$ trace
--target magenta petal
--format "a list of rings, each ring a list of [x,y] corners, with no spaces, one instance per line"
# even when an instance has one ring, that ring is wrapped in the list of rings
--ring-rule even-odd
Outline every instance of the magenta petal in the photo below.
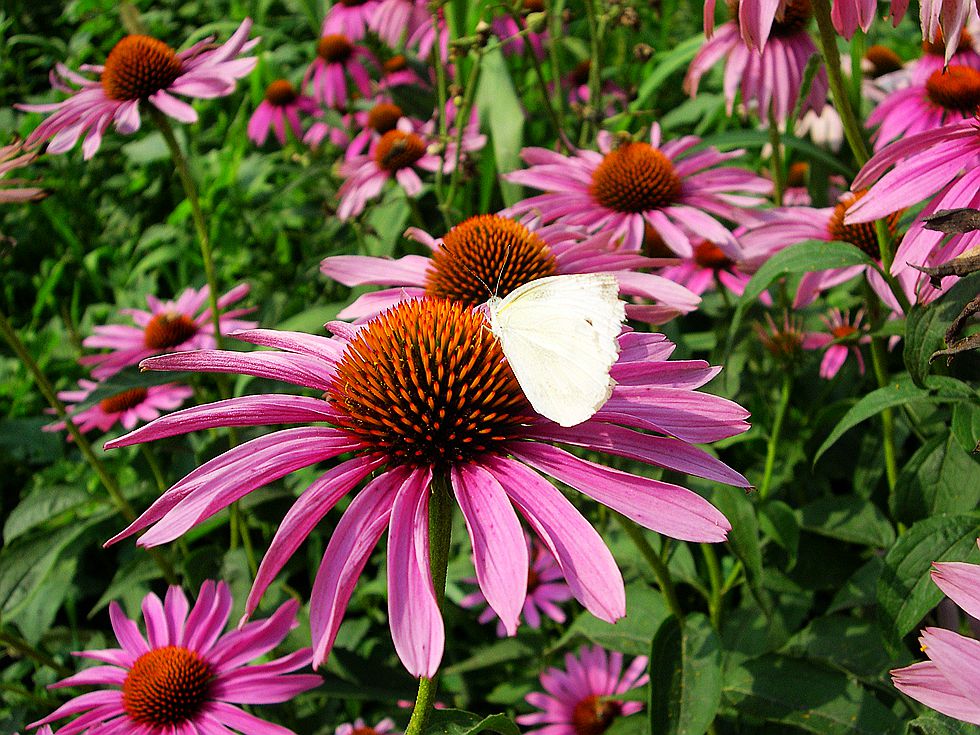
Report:
[[[980,618],[980,565],[960,562],[936,562],[932,574],[932,578],[939,588],[962,609],[967,613],[975,618]]]
[[[198,351],[173,353],[145,359],[140,364],[140,369],[154,371],[185,370],[200,372],[235,373],[278,380],[320,390],[327,390],[331,384],[327,378],[329,364],[321,360],[298,354],[271,352],[244,353],[220,350],[202,350]]]
[[[429,532],[428,511],[430,474],[416,472],[407,479],[398,491],[392,507],[388,543],[388,601],[389,623],[396,652],[408,671],[415,677],[432,677],[437,670],[442,657],[444,642],[444,629],[432,582],[429,560]]]
[[[927,661],[891,671],[894,686],[901,692],[935,710],[954,718],[980,726],[980,705],[960,693],[931,661]]]
[[[558,448],[543,444],[524,442],[511,444],[510,451],[515,457],[573,487],[650,529],[677,539],[702,542],[719,542],[724,541],[731,526],[723,514],[701,496],[680,486],[633,475],[580,459]]]
[[[625,615],[625,591],[621,574],[611,554],[596,531],[569,501],[549,482],[522,464],[497,456],[487,466],[555,557],[573,594],[588,610],[601,619],[612,622]]]
[[[208,657],[216,669],[217,674],[221,676],[270,651],[281,642],[292,628],[296,626],[296,617],[299,607],[299,602],[293,598],[284,603],[268,618],[247,623],[239,628],[221,637],[210,651]]]
[[[118,641],[126,652],[137,657],[151,650],[146,641],[140,633],[137,624],[127,617],[118,603],[112,601],[109,608],[111,625]]]
[[[471,540],[477,577],[480,587],[490,606],[498,615],[508,635],[515,635],[527,592],[528,553],[520,523],[506,494],[497,479],[488,471],[478,465],[453,466],[451,477],[453,488],[462,511]]]
[[[210,702],[202,715],[210,711],[213,715],[214,728],[212,732],[216,734],[228,731],[216,729],[221,726],[230,727],[246,735],[296,735],[293,731],[254,716],[230,704],[219,702]]]
[[[429,258],[416,255],[408,255],[398,259],[392,259],[364,256],[342,256],[326,257],[321,263],[321,272],[333,279],[348,286],[365,285],[395,285],[424,286],[426,273],[431,263]]]

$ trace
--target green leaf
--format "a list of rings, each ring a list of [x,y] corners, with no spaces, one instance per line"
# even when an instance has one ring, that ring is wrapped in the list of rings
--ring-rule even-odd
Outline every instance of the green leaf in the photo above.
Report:
[[[980,530],[980,517],[976,513],[952,516],[940,516],[926,519],[917,523],[901,536],[885,556],[884,567],[878,582],[878,616],[886,635],[886,645],[897,652],[902,638],[916,627],[925,615],[939,602],[943,595],[931,579],[930,572],[933,562],[951,560],[963,561],[976,554],[976,540]]]
[[[32,530],[62,513],[88,503],[93,499],[81,486],[60,486],[42,486],[34,490],[13,509],[4,524],[3,533],[5,543],[9,544],[15,539]]]
[[[517,638],[505,638],[487,646],[482,647],[474,651],[472,655],[462,661],[443,668],[443,673],[447,675],[457,674],[481,669],[514,660],[521,659],[525,660],[534,654],[534,650],[525,642]]]
[[[894,542],[895,533],[891,524],[881,511],[872,503],[866,499],[854,496],[829,496],[815,501],[799,509],[800,525],[808,531],[843,541],[881,548],[889,547]]]
[[[708,619],[703,614],[695,614],[686,618],[682,624],[672,615],[661,625],[652,643],[650,658],[650,699],[649,704],[650,732],[668,735],[703,735],[714,720],[721,702],[722,681],[721,660],[721,644]]]
[[[872,694],[844,673],[828,670],[812,662],[775,655],[768,655],[745,663],[730,672],[726,679],[723,693],[725,705],[733,709],[739,718],[756,718],[787,725],[819,735],[880,735],[893,732],[901,725],[897,717]]]
[[[730,354],[739,328],[746,309],[755,303],[761,293],[767,289],[773,281],[784,275],[815,272],[861,265],[873,265],[873,261],[857,247],[849,243],[833,241],[809,240],[793,245],[778,252],[766,261],[751,278],[740,298],[728,330],[729,335],[725,354]]]
[[[781,650],[782,653],[798,658],[805,658],[823,662],[832,667],[839,667],[868,680],[876,680],[886,668],[895,667],[895,662],[884,649],[880,628],[875,623],[844,615],[831,615],[814,620],[805,628],[793,636]]]
[[[980,444],[980,403],[961,402],[954,405],[952,417],[951,429],[961,448],[972,454],[977,452],[977,448]]]
[[[503,173],[513,171],[521,167],[520,151],[523,140],[523,126],[526,115],[517,96],[501,51],[485,53],[477,86],[476,103],[482,120],[488,125],[495,158],[497,171]],[[523,197],[523,187],[499,179],[501,194],[506,205],[511,206]]]
[[[812,161],[817,161],[831,169],[844,175],[850,180],[856,172],[847,164],[845,159],[806,140],[790,135],[781,135],[781,143],[788,149],[796,151]],[[701,147],[712,146],[725,150],[736,148],[761,148],[770,142],[768,130],[732,130],[704,138],[701,143]]]
[[[906,735],[980,735],[980,727],[953,719],[931,711],[907,723]]]
[[[482,717],[477,714],[455,709],[433,710],[428,726],[425,731],[427,735],[478,735],[486,730],[504,735],[520,735],[520,731],[516,724],[504,714],[499,714]]]
[[[975,509],[980,501],[980,485],[977,481],[980,465],[956,442],[953,433],[933,437],[917,450],[902,469],[891,498],[892,513],[897,519],[908,524],[929,516],[962,513]]]
[[[630,106],[634,111],[650,107],[654,104],[656,92],[671,75],[687,67],[705,41],[704,35],[700,33],[676,44],[673,44],[667,53],[657,54],[648,66],[652,69],[651,73],[645,76],[637,91],[636,98]]]
[[[764,534],[785,549],[789,557],[789,570],[794,566],[799,545],[800,531],[800,522],[795,511],[785,502],[778,500],[770,500],[760,505],[759,522],[760,528]]]
[[[575,639],[584,637],[590,642],[608,649],[632,655],[648,655],[652,638],[660,624],[668,615],[666,605],[660,593],[642,582],[635,582],[626,587],[626,615],[614,624],[606,623],[586,611],[579,615],[554,647],[556,649],[571,647]]]
[[[346,305],[345,303],[335,302],[327,304],[316,306],[294,315],[277,325],[276,329],[291,331],[296,331],[319,335],[324,335],[323,325],[330,321],[335,320],[337,315]]]
[[[967,303],[980,291],[980,273],[975,273],[961,279],[938,300],[925,306],[915,304],[908,314],[903,355],[906,366],[916,385],[922,386],[930,368],[929,359],[932,354],[945,346],[945,331]]]
[[[769,610],[770,602],[762,587],[762,554],[755,506],[746,494],[729,489],[725,489],[712,495],[712,501],[731,523],[732,529],[728,535],[728,542],[732,550],[744,566],[747,581],[755,599],[764,610]]]

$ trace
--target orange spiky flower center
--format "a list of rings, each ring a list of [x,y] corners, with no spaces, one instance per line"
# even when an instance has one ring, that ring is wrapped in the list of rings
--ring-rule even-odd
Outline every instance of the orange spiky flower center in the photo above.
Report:
[[[650,144],[642,142],[628,142],[609,152],[593,173],[590,191],[594,199],[606,208],[625,213],[638,213],[666,206],[676,201],[680,196],[682,184],[669,158]]]
[[[180,646],[167,646],[152,650],[140,656],[130,668],[122,687],[123,708],[129,718],[140,724],[156,728],[170,728],[194,718],[207,698],[214,675],[210,665],[196,652]]]
[[[99,405],[102,410],[107,414],[121,413],[125,411],[136,407],[146,400],[148,393],[148,388],[136,387],[121,392],[100,401]]]
[[[850,324],[844,323],[831,328],[830,332],[835,339],[844,339],[849,337],[858,331],[856,326]]]
[[[412,165],[423,157],[426,151],[426,143],[416,134],[394,129],[385,133],[378,142],[374,154],[375,161],[380,168],[391,173]]]
[[[348,60],[354,51],[354,47],[348,37],[342,34],[329,34],[320,38],[317,43],[316,50],[317,55],[325,61],[329,63],[342,63]]]
[[[169,312],[162,312],[155,315],[144,329],[144,343],[147,348],[155,350],[164,350],[179,346],[198,333],[199,327],[191,318],[184,314]]]
[[[294,86],[287,80],[283,79],[279,79],[269,84],[266,89],[265,98],[269,103],[275,106],[284,107],[294,103],[298,97],[298,93]]]
[[[404,114],[402,108],[396,104],[389,102],[378,102],[368,113],[367,122],[367,126],[382,135],[395,129],[398,121]]]
[[[601,735],[611,726],[613,722],[622,712],[622,703],[614,701],[603,700],[597,695],[589,695],[578,702],[573,709],[572,718],[572,727],[577,735]]]
[[[847,192],[841,196],[834,209],[828,224],[828,233],[833,240],[851,243],[876,260],[880,260],[880,249],[874,222],[859,223],[847,225],[843,222],[846,211],[855,202],[863,198],[867,193],[867,188],[854,192]],[[896,212],[885,219],[890,233],[894,234],[900,214]]]
[[[325,397],[340,410],[336,425],[363,443],[365,450],[386,456],[390,463],[442,468],[499,450],[521,433],[521,427],[534,415],[483,313],[465,305],[443,299],[428,298],[403,301],[358,330],[337,366],[336,376]]]
[[[980,72],[969,67],[957,65],[952,65],[945,69],[940,69],[933,72],[927,80],[926,85],[927,96],[934,103],[948,110],[965,114],[972,114],[980,104]]]
[[[483,303],[492,295],[504,297],[518,287],[530,281],[553,275],[557,272],[557,263],[548,245],[537,235],[521,224],[505,217],[491,214],[471,217],[451,229],[443,238],[444,246],[433,253],[431,266],[426,275],[426,291],[429,295],[446,298],[473,306]],[[495,294],[488,293],[488,289],[496,289]]]
[[[164,42],[149,36],[136,34],[124,36],[111,50],[106,60],[100,81],[107,96],[111,99],[121,101],[143,100],[171,85],[181,73],[182,63],[174,50]]]

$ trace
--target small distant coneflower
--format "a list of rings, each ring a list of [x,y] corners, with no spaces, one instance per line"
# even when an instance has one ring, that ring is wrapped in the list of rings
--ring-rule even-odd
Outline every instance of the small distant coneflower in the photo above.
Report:
[[[380,65],[374,56],[366,47],[355,44],[348,36],[336,33],[323,36],[318,40],[316,47],[316,57],[309,67],[303,79],[303,88],[311,83],[313,96],[317,102],[332,108],[342,109],[346,108],[350,95],[348,89],[348,76],[352,79],[360,96],[369,97],[371,93],[371,73],[365,65],[366,62],[377,69]]]
[[[118,423],[128,430],[136,426],[140,421],[147,422],[179,407],[194,394],[190,387],[173,384],[129,388],[107,397],[82,410],[77,410],[78,405],[85,403],[100,386],[97,382],[83,379],[78,381],[79,389],[59,392],[57,397],[65,403],[67,412],[82,433],[95,429],[105,433]],[[45,431],[60,431],[65,429],[65,422],[58,422],[44,427]]]
[[[820,316],[826,327],[826,331],[806,333],[802,348],[810,350],[824,350],[819,372],[820,376],[829,380],[836,376],[849,355],[853,355],[857,363],[860,375],[864,375],[865,367],[863,358],[859,344],[869,343],[871,339],[862,323],[864,312],[859,310],[852,320],[848,312],[842,312],[838,309],[833,309],[828,316]]]
[[[281,145],[285,145],[287,124],[298,141],[304,136],[300,114],[315,116],[320,114],[318,105],[311,97],[301,94],[288,80],[278,79],[267,86],[264,99],[256,109],[249,121],[247,129],[248,137],[258,145],[263,145],[271,129]]]
[[[333,34],[342,34],[354,41],[361,40],[365,35],[382,0],[339,0],[332,3],[324,20],[321,31],[321,36],[327,36]]]

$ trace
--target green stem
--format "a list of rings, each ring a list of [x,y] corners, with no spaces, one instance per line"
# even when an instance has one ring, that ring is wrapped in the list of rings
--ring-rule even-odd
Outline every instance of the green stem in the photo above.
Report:
[[[8,320],[4,312],[0,309],[0,332],[32,376],[38,388],[59,419],[63,421],[74,442],[107,491],[114,505],[129,523],[138,517],[135,511],[123,495],[118,485],[94,452],[91,445],[68,414],[64,405],[57,396],[54,388],[27,349]],[[151,549],[150,552],[167,581],[173,584],[178,584],[178,578],[169,562],[156,550]]]
[[[709,577],[710,587],[709,610],[709,617],[715,629],[720,631],[723,587],[721,568],[716,554],[713,545],[703,542],[700,546],[705,559]]]
[[[631,520],[618,513],[614,513],[615,517],[650,567],[655,577],[669,609],[674,616],[681,622],[684,618],[684,613],[679,603],[669,569],[659,555],[648,542],[641,528]]]
[[[61,677],[65,677],[73,673],[71,669],[60,664],[51,657],[37,649],[26,641],[14,635],[0,631],[0,644],[5,647],[52,669]]]
[[[559,44],[555,41],[563,36],[563,29],[561,16],[565,0],[545,0],[544,5],[548,18],[549,28],[548,54],[553,76],[554,107],[558,120],[564,119],[565,110],[563,92],[560,73],[561,67],[559,52]],[[547,88],[545,87],[542,92],[547,96]]]
[[[142,443],[138,445],[143,456],[150,468],[155,480],[159,492],[162,494],[168,489],[168,485],[166,481],[161,468],[150,446],[146,443]]]
[[[783,165],[781,146],[781,137],[778,125],[771,109],[769,117],[769,134],[770,144],[772,148],[772,172],[774,188],[774,202],[777,207],[782,206],[783,196],[786,186]]]
[[[446,71],[439,56],[438,43],[433,48],[431,58],[435,67],[438,105],[438,119],[439,137],[443,147],[443,151],[440,156],[440,164],[435,176],[435,191],[441,204],[439,208],[447,230],[453,226],[448,213],[442,204],[446,202],[443,189],[446,148],[446,142],[448,138],[448,125],[446,117],[446,105],[448,97]],[[439,26],[439,17],[438,12],[433,12],[432,17],[437,31]]]
[[[862,130],[850,101],[842,75],[840,57],[837,45],[837,35],[832,22],[830,0],[813,0],[812,5],[818,28],[818,37],[827,70],[828,80],[834,104],[842,120],[845,136],[860,167],[868,161],[869,156]]]
[[[429,502],[429,529],[430,563],[433,585],[435,591],[437,604],[441,612],[444,603],[452,527],[452,506],[448,478],[444,475],[437,474],[432,481]],[[417,697],[405,735],[421,735],[425,732],[434,706],[438,682],[438,674],[432,677],[420,677]]]
[[[218,303],[218,285],[208,227],[204,218],[196,185],[193,179],[188,162],[182,151],[167,117],[153,106],[148,106],[151,117],[160,130],[171,154],[180,181],[191,208],[192,218],[200,248],[209,290],[209,303],[216,344],[219,349],[223,346],[220,325],[220,315]]]
[[[886,408],[881,414],[885,463],[886,475],[890,492],[894,490],[899,475],[895,437],[894,411],[890,408]],[[872,365],[879,387],[886,387],[889,383],[889,377],[886,364],[886,340],[881,337],[873,337],[871,347]]]
[[[759,496],[761,500],[767,498],[770,490],[781,429],[789,403],[792,381],[790,373],[784,373],[779,402],[777,408],[772,429],[769,436],[763,477],[759,489]]]
[[[601,94],[601,39],[604,29],[604,22],[598,16],[594,0],[585,0],[585,8],[587,13],[590,41],[590,63],[588,85],[590,94],[586,112],[586,117],[579,140],[580,147],[584,146],[590,138],[594,138],[598,131],[602,105]]]
[[[446,215],[451,218],[451,211],[459,183],[460,177],[463,139],[474,100],[483,54],[482,50],[478,50],[468,77],[461,105],[457,111],[456,120],[456,134],[454,144],[454,150],[455,164],[451,175],[450,186],[443,205]]]
[[[573,148],[563,129],[561,120],[552,102],[541,62],[535,53],[532,44],[528,41],[525,45],[525,56],[531,61],[544,103],[545,110],[554,130],[559,144],[563,152],[570,153]],[[512,18],[519,23],[522,15],[516,10],[510,7]],[[561,93],[560,84],[557,84],[558,92],[557,98],[561,100]],[[559,69],[552,59],[554,70]]]

